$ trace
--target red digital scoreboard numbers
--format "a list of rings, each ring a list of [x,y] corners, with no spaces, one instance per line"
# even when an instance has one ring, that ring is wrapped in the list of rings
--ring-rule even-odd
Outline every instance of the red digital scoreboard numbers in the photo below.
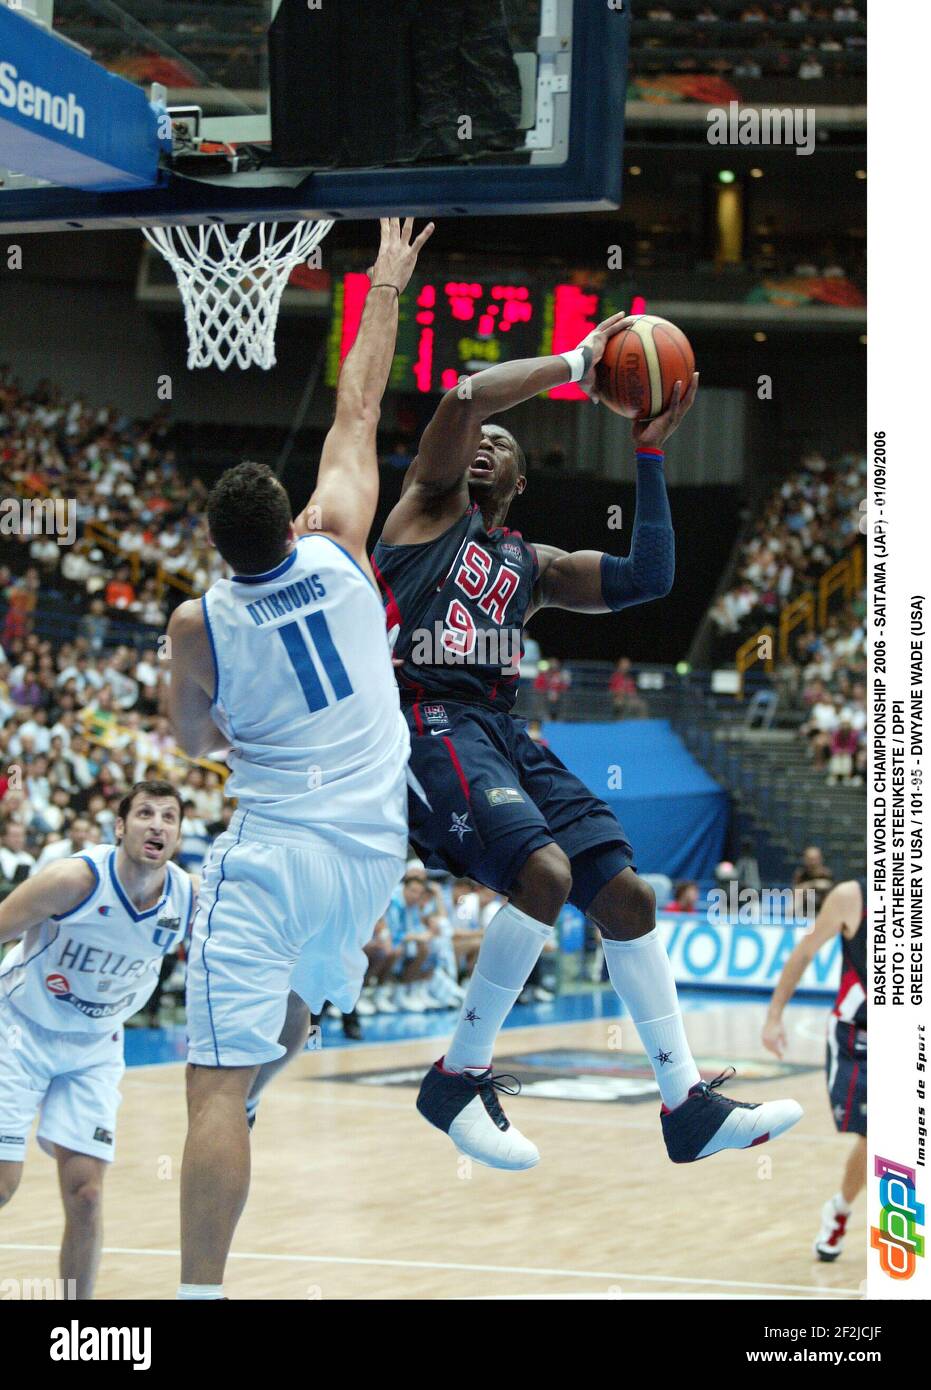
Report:
[[[498,362],[563,352],[572,348],[604,317],[617,311],[603,294],[574,284],[440,278],[414,280],[400,299],[398,344],[389,384],[391,389],[426,394],[443,392],[456,386],[461,378]],[[335,283],[326,382],[335,387],[341,365],[355,340],[369,286],[368,275],[350,272]],[[548,393],[553,399],[585,399],[578,385],[566,384]]]

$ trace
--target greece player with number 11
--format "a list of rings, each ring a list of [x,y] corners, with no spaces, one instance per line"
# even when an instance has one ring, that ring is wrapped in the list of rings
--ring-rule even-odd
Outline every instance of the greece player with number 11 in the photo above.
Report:
[[[181,1182],[181,1298],[220,1299],[226,1258],[248,1192],[250,1162],[246,1101],[258,1074],[286,1055],[279,1040],[294,993],[317,1013],[327,998],[345,1011],[355,1006],[367,966],[364,947],[403,872],[407,843],[406,789],[409,736],[400,708],[382,607],[365,546],[379,497],[376,430],[396,342],[400,293],[406,288],[433,224],[412,241],[413,223],[383,218],[380,248],[356,341],[339,376],[335,419],[324,444],[313,496],[293,523],[286,490],[268,468],[246,463],[227,471],[211,494],[207,507],[211,538],[235,574],[214,584],[202,601],[184,603],[172,615],[170,714],[178,741],[192,756],[213,752],[224,739],[232,775],[225,790],[239,801],[233,820],[209,854],[193,934],[187,992],[189,1126]]]
[[[80,1300],[92,1297],[102,1244],[101,1191],[107,1165],[113,1160],[115,1124],[123,1069],[123,1022],[143,1007],[155,989],[165,956],[175,949],[190,925],[194,894],[193,878],[170,861],[180,842],[182,808],[178,791],[166,781],[138,782],[122,800],[114,826],[118,845],[98,845],[49,865],[15,889],[0,906],[0,944],[19,936],[24,939],[6,955],[0,968],[0,1207],[9,1201],[20,1183],[29,1129],[39,1111],[38,1144],[57,1161],[66,1220],[60,1260],[60,1276]]]

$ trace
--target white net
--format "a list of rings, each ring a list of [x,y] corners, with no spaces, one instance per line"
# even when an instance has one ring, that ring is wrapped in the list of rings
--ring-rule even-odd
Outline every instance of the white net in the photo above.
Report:
[[[187,364],[191,369],[215,366],[224,371],[234,363],[244,369],[255,365],[267,370],[275,365],[275,331],[284,290],[294,269],[308,258],[332,228],[332,221],[302,222],[281,231],[277,222],[250,224],[238,227],[215,224],[142,228],[147,239],[165,257],[175,274],[184,305],[189,344]]]

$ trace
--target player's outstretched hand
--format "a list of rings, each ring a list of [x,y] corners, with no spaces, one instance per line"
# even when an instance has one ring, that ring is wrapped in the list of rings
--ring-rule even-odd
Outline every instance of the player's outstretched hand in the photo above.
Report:
[[[420,252],[434,231],[436,225],[430,221],[412,242],[413,218],[407,218],[402,226],[399,218],[380,218],[381,240],[378,256],[374,265],[368,272],[372,284],[391,284],[400,292],[405,289],[413,273]]]
[[[639,447],[660,448],[667,438],[676,430],[693,403],[698,390],[699,373],[695,372],[688,387],[683,394],[681,381],[676,382],[670,404],[666,411],[652,419],[633,422],[632,429],[633,441]]]
[[[593,354],[591,366],[588,372],[578,385],[588,394],[593,403],[600,403],[596,390],[596,375],[595,368],[602,358],[609,338],[619,331],[622,323],[630,316],[627,312],[620,312],[603,321],[578,344],[579,348],[589,348]]]
[[[781,1021],[767,1021],[762,1032],[762,1041],[765,1047],[781,1060],[785,1054],[787,1043],[785,1029]]]

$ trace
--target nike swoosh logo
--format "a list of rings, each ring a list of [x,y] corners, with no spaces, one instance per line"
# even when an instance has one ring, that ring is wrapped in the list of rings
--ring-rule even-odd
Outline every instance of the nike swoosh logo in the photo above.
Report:
[[[431,736],[446,735],[451,731],[448,729],[441,729],[439,730],[430,730]]]

